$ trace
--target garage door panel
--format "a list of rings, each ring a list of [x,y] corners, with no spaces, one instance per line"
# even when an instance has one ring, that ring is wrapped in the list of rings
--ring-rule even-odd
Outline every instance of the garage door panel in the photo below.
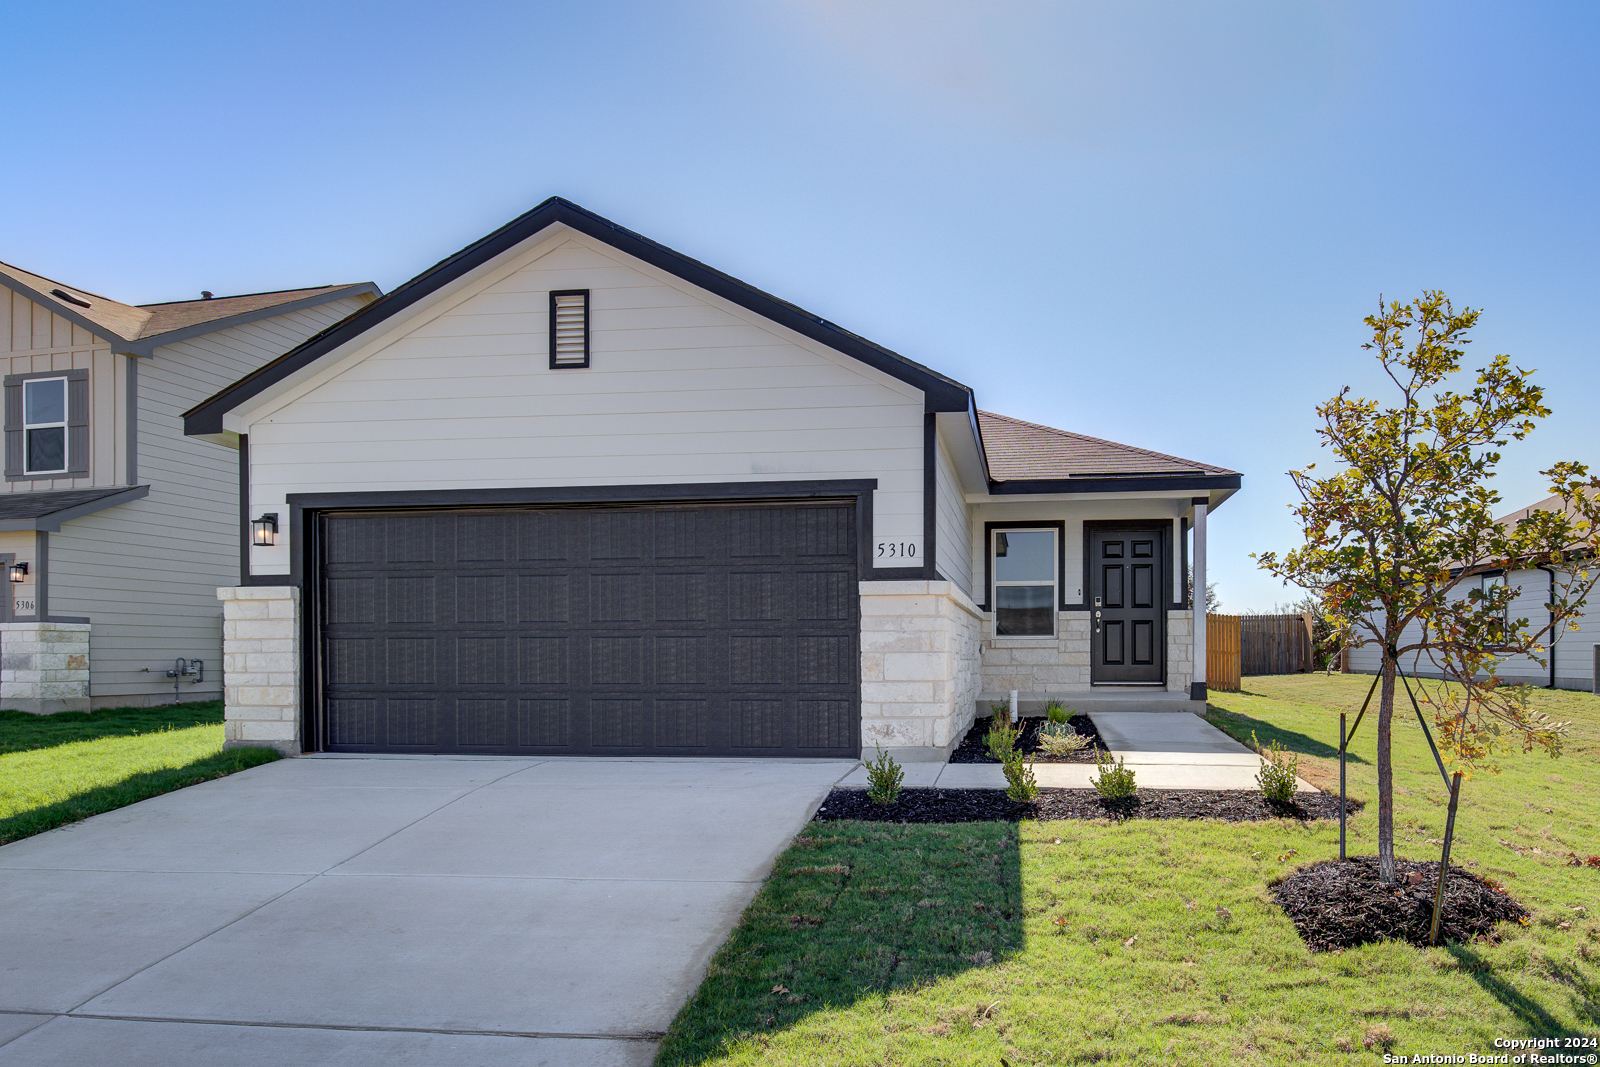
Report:
[[[349,750],[790,755],[852,755],[859,744],[859,635],[854,508],[849,505],[780,504],[541,509],[323,516],[322,617],[324,744]]]

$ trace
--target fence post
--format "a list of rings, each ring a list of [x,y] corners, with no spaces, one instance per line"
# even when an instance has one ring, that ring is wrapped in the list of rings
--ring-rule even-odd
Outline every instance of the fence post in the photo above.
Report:
[[[1340,723],[1341,743],[1339,751],[1339,777],[1340,785],[1339,796],[1340,800],[1339,817],[1339,859],[1342,863],[1346,858],[1346,713],[1340,712]]]

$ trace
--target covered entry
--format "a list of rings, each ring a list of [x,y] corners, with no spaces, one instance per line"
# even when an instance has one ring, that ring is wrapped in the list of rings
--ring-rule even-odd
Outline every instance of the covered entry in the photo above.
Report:
[[[859,752],[859,618],[855,503],[849,501],[326,512],[316,520],[318,541],[319,718],[312,724],[325,751],[361,752],[807,756],[854,758]]]

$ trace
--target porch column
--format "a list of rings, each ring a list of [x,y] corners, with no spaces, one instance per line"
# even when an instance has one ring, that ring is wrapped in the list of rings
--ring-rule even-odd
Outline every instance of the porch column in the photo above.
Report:
[[[1192,498],[1193,510],[1193,557],[1194,589],[1192,610],[1193,662],[1190,695],[1191,700],[1205,701],[1207,694],[1207,654],[1206,650],[1207,628],[1206,616],[1207,608],[1207,519],[1208,497]]]

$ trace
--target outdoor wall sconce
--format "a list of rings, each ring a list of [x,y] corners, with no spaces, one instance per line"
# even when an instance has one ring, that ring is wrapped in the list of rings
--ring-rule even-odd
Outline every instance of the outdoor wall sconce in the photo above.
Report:
[[[21,583],[25,582],[29,571],[29,564],[23,560],[12,564],[9,569],[9,578],[12,583]]]
[[[273,546],[277,543],[278,521],[277,513],[265,513],[259,518],[251,522],[253,545],[259,547],[268,547]]]

